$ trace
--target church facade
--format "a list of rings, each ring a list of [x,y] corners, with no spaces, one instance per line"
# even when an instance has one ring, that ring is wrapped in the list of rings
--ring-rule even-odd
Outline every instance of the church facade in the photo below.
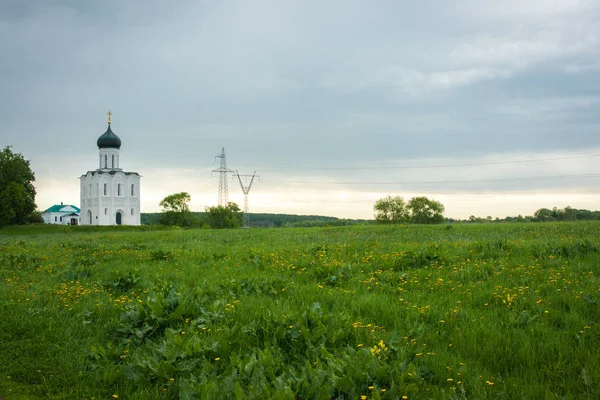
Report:
[[[140,225],[140,175],[136,172],[127,172],[120,168],[120,154],[121,140],[111,129],[111,115],[109,111],[108,127],[107,131],[97,139],[97,144],[99,151],[98,168],[85,174],[80,177],[80,225]]]

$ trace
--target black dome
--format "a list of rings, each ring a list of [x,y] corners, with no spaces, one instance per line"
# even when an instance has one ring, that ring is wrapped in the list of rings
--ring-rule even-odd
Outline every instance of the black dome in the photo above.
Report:
[[[120,149],[121,145],[121,140],[116,134],[112,132],[110,123],[106,132],[98,138],[97,143],[98,148],[113,148]]]

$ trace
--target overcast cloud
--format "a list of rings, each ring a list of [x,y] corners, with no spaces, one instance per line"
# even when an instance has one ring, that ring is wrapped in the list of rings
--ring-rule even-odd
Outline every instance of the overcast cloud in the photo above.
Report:
[[[229,168],[261,175],[250,195],[251,211],[319,214],[371,218],[373,201],[387,194],[410,196],[424,194],[444,202],[449,217],[530,214],[540,207],[565,206],[600,209],[600,2],[583,0],[423,1],[326,1],[298,0],[178,1],[171,4],[161,1],[0,0],[0,145],[11,145],[31,161],[37,177],[38,206],[43,209],[61,201],[79,206],[79,176],[97,167],[96,138],[106,130],[106,111],[113,111],[113,130],[122,138],[121,167],[142,173],[142,212],[158,211],[158,201],[174,191],[190,191],[196,211],[217,202],[218,177],[210,175],[221,146],[227,150]],[[241,191],[236,181],[230,181],[231,199],[242,203]],[[511,162],[538,159],[542,162]]]

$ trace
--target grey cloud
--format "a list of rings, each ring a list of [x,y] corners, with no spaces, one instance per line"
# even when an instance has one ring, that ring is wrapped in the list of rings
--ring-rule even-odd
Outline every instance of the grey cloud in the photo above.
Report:
[[[252,165],[304,166],[373,165],[388,162],[450,156],[477,159],[491,154],[581,152],[597,147],[599,82],[600,30],[596,23],[600,8],[595,1],[522,2],[434,1],[425,6],[415,2],[385,1],[370,4],[361,1],[301,2],[255,1],[209,2],[186,1],[169,4],[160,1],[98,2],[28,0],[9,2],[0,18],[0,50],[4,56],[0,69],[2,97],[0,139],[32,158],[48,155],[59,162],[76,152],[90,157],[90,162],[76,165],[82,171],[95,167],[95,139],[106,129],[105,111],[113,110],[113,128],[121,137],[128,164],[142,169],[160,163],[171,168],[193,168],[210,163],[223,145],[235,164],[252,169]],[[511,181],[501,187],[521,190],[523,185]],[[498,169],[485,169],[486,174],[518,172]],[[293,172],[303,179],[308,176],[300,169]],[[52,169],[50,160],[39,168]],[[367,181],[373,175],[360,175]]]

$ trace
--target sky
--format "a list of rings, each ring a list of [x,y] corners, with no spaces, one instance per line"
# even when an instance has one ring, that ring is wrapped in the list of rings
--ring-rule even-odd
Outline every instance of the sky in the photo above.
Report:
[[[420,2],[399,0],[347,1],[287,0],[160,1],[0,0],[0,146],[10,145],[30,161],[36,176],[37,204],[41,210],[59,203],[79,205],[79,176],[98,167],[96,140],[107,128],[107,110],[112,112],[112,129],[121,138],[120,167],[142,174],[141,212],[158,212],[161,198],[183,190],[192,194],[191,209],[199,212],[218,203],[218,154],[225,148],[228,167],[243,175],[258,174],[249,194],[250,212],[325,215],[347,218],[373,218],[373,202],[385,196],[426,196],[444,203],[447,217],[531,215],[541,207],[600,209],[600,2],[587,0],[432,0]],[[229,199],[243,205],[243,195],[238,180],[228,176]]]

